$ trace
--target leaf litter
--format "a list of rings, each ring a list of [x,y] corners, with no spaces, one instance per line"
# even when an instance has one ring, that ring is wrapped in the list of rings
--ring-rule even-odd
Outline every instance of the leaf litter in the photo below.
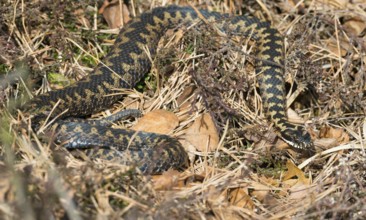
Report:
[[[158,132],[178,137],[190,155],[191,166],[183,172],[172,170],[151,177],[141,175],[137,169],[123,167],[112,162],[78,157],[51,143],[39,140],[29,128],[15,133],[16,126],[27,118],[9,116],[14,109],[14,101],[22,103],[29,93],[37,94],[84,77],[108,51],[120,27],[127,23],[130,18],[154,7],[173,3],[169,1],[151,1],[139,2],[109,1],[96,5],[94,1],[75,2],[70,0],[53,3],[32,0],[28,2],[15,2],[1,3],[0,44],[4,49],[0,59],[0,78],[11,79],[11,73],[19,72],[19,61],[29,73],[29,78],[10,80],[1,85],[1,122],[0,193],[0,213],[7,218],[64,218],[78,219],[90,217],[135,219],[139,218],[162,219],[182,218],[197,219],[215,219],[344,218],[361,219],[365,217],[365,198],[366,175],[364,143],[365,123],[365,35],[366,5],[361,1],[289,1],[275,2],[243,1],[201,2],[193,7],[234,14],[247,13],[270,21],[285,37],[287,59],[286,86],[288,93],[289,118],[293,122],[303,124],[308,128],[317,148],[317,155],[310,158],[302,158],[276,137],[276,132],[263,116],[260,97],[257,91],[254,69],[255,60],[252,56],[256,44],[247,38],[224,36],[216,30],[214,24],[203,22],[169,31],[159,43],[159,53],[154,61],[152,70],[139,85],[136,90],[122,91],[127,97],[112,108],[92,116],[98,118],[125,108],[138,108],[146,114],[135,121],[128,119],[116,125],[141,130]],[[60,77],[50,80],[51,73],[57,73]]]

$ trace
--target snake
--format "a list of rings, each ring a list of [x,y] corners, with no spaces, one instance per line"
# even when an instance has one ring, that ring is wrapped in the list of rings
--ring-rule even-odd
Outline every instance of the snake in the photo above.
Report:
[[[167,135],[132,130],[112,127],[113,122],[127,116],[136,114],[136,112],[121,113],[102,120],[90,120],[84,119],[92,114],[104,110],[123,98],[122,94],[115,89],[131,89],[150,71],[153,60],[157,53],[158,42],[168,29],[173,29],[180,25],[186,26],[200,22],[208,22],[214,24],[216,28],[225,33],[244,36],[251,36],[256,42],[255,63],[255,70],[264,111],[267,118],[273,124],[280,137],[295,150],[306,153],[313,153],[314,149],[310,135],[303,126],[290,123],[286,113],[286,95],[284,75],[284,43],[282,35],[267,21],[263,21],[255,17],[243,15],[233,16],[226,14],[185,6],[170,5],[163,7],[157,7],[134,18],[122,28],[110,51],[91,73],[84,78],[69,86],[39,95],[29,101],[25,108],[32,116],[32,129],[38,130],[47,123],[56,129],[57,133],[56,140],[68,149],[78,149],[85,150],[90,157],[117,161],[123,164],[135,165],[144,173],[161,173],[170,168],[183,169],[190,163],[186,152],[178,140]]]

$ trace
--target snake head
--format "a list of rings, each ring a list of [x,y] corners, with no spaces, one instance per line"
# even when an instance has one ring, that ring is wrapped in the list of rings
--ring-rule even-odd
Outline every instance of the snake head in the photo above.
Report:
[[[283,140],[291,146],[294,150],[303,154],[307,156],[311,156],[315,154],[315,149],[310,135],[306,130],[301,127],[296,126],[296,128],[292,129],[286,129],[280,133]]]

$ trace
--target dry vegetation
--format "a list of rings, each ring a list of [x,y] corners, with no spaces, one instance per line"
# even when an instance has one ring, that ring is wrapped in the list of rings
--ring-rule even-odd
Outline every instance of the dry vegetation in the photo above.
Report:
[[[362,0],[329,0],[319,1],[301,0],[265,1],[260,0],[192,1],[195,7],[233,14],[249,14],[268,20],[284,35],[286,44],[286,83],[288,94],[289,118],[293,121],[306,125],[316,144],[317,154],[310,158],[302,158],[277,138],[274,130],[264,118],[255,79],[253,53],[256,44],[243,37],[232,37],[218,33],[213,24],[200,23],[188,28],[180,27],[166,34],[159,44],[159,54],[154,60],[154,67],[135,90],[126,92],[126,98],[112,108],[93,117],[102,117],[125,108],[139,108],[147,117],[133,121],[125,121],[115,125],[162,132],[179,138],[190,155],[191,165],[185,172],[169,171],[162,175],[142,176],[137,169],[101,160],[93,161],[78,157],[44,139],[40,140],[33,132],[18,125],[27,123],[27,116],[17,110],[19,105],[32,96],[70,84],[88,74],[109,50],[121,24],[153,7],[171,4],[187,5],[186,1],[149,1],[130,0],[120,7],[121,0],[109,5],[99,1],[6,0],[0,3],[0,87],[1,119],[0,150],[0,214],[4,219],[99,218],[204,219],[310,219],[366,219],[366,158],[364,146],[366,131],[365,108],[366,66],[366,3]]]

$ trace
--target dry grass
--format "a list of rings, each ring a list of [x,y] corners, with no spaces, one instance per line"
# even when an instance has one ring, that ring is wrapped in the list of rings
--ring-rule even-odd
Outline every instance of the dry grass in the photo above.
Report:
[[[140,218],[163,219],[185,218],[190,219],[275,219],[284,218],[307,219],[361,219],[366,217],[366,176],[364,138],[366,134],[365,113],[366,102],[365,95],[366,4],[361,1],[350,3],[341,0],[319,1],[244,1],[197,1],[194,5],[200,8],[235,14],[246,13],[269,20],[285,36],[287,61],[286,81],[291,120],[305,124],[312,134],[318,154],[311,158],[301,158],[278,139],[268,122],[264,119],[259,95],[256,88],[253,53],[256,45],[246,38],[222,36],[212,24],[198,24],[169,33],[161,40],[159,54],[155,59],[152,71],[134,91],[124,91],[127,98],[113,108],[92,117],[101,117],[124,108],[138,108],[146,113],[156,109],[166,109],[175,113],[179,119],[179,124],[171,135],[185,140],[187,129],[206,112],[211,116],[220,139],[212,151],[197,149],[186,143],[192,164],[187,170],[181,173],[170,171],[160,176],[143,176],[135,169],[104,161],[81,160],[50,141],[40,140],[29,128],[19,127],[26,119],[17,108],[27,97],[70,84],[86,75],[106,53],[119,30],[110,30],[101,16],[95,13],[100,6],[91,1],[58,1],[32,0],[0,2],[0,75],[1,130],[0,161],[0,212],[4,219],[43,219],[68,217],[72,219],[93,218],[115,219],[119,218],[132,219]],[[128,10],[133,16],[168,1],[129,1]],[[123,125],[130,128],[134,122],[124,120]]]

